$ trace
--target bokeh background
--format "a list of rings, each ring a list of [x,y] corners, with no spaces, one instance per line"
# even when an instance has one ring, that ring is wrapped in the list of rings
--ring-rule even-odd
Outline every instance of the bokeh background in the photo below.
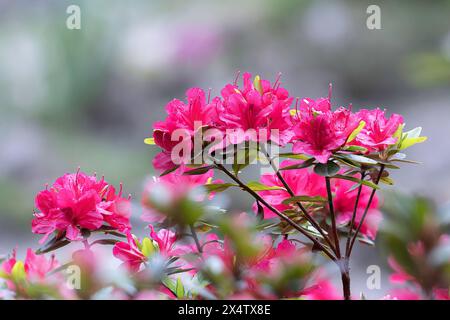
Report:
[[[165,104],[174,97],[183,98],[185,89],[192,86],[211,88],[217,95],[222,85],[233,80],[237,71],[251,71],[273,80],[280,71],[284,85],[296,96],[326,96],[329,82],[334,84],[333,98],[336,105],[353,103],[354,108],[379,106],[404,115],[409,129],[421,125],[430,141],[408,151],[409,158],[423,162],[394,174],[396,188],[404,192],[425,194],[444,204],[450,199],[449,141],[450,133],[450,1],[440,0],[429,1],[287,0],[170,1],[166,0],[138,1],[103,0],[75,1],[56,0],[50,1],[0,0],[0,253],[7,253],[17,244],[21,252],[28,246],[36,247],[38,238],[30,233],[34,194],[63,173],[75,171],[79,165],[83,171],[104,174],[109,182],[122,183],[137,203],[133,213],[136,224],[140,214],[139,199],[144,180],[153,174],[151,160],[156,150],[143,144],[143,139],[151,134],[152,123],[162,119]],[[365,287],[366,269],[369,264],[383,265],[375,247],[357,253],[352,271],[361,278],[353,282],[354,291],[364,290],[367,296],[380,296],[380,292],[370,292]],[[81,7],[81,30],[66,29],[66,7],[75,3]],[[381,9],[381,30],[369,30],[366,26],[368,4],[378,4]],[[233,193],[228,201],[233,209],[249,209],[250,199],[238,193]],[[382,291],[386,290],[388,273],[384,272]]]

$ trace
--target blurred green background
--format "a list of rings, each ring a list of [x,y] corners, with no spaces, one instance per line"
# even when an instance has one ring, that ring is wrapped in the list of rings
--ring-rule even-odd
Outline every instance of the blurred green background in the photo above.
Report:
[[[0,252],[8,252],[15,244],[36,246],[36,237],[30,234],[34,194],[64,172],[74,172],[79,165],[83,171],[97,173],[113,183],[123,182],[125,192],[129,192],[138,204],[144,179],[153,173],[151,163],[155,150],[143,144],[143,139],[151,134],[152,123],[163,118],[164,106],[172,97],[183,98],[185,89],[191,86],[213,88],[213,94],[218,94],[223,84],[232,81],[237,70],[250,71],[273,80],[278,72],[283,72],[282,80],[293,95],[317,97],[327,95],[329,81],[334,84],[333,98],[336,105],[352,103],[355,108],[377,106],[404,114],[408,128],[422,126],[430,141],[409,151],[409,158],[423,162],[421,166],[410,166],[395,174],[396,188],[406,192],[419,192],[445,203],[450,197],[450,173],[448,169],[450,128],[450,1],[343,1],[260,0],[232,1],[138,1],[96,0],[84,1],[44,0],[38,1],[0,0]],[[67,7],[75,3],[81,7],[81,30],[70,30],[66,27]],[[368,4],[378,4],[381,9],[381,30],[369,30],[366,26]],[[235,192],[234,209],[249,209],[249,199]],[[139,218],[140,208],[136,206],[133,217]]]

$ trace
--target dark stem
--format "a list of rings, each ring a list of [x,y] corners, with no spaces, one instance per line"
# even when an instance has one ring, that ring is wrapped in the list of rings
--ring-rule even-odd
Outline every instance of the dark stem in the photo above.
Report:
[[[197,236],[197,234],[193,225],[190,225],[190,230],[195,243],[198,251],[201,254],[203,252],[202,247]]]
[[[341,273],[341,277],[343,290],[344,300],[351,300],[351,296],[350,279],[349,271],[342,270]]]
[[[342,258],[341,257],[339,239],[336,224],[336,220],[333,203],[333,199],[331,190],[330,177],[325,177],[326,183],[328,202],[332,225],[332,231],[335,243],[336,253],[338,259]]]
[[[358,207],[363,185],[362,184],[358,187],[357,196],[355,202],[354,208],[350,224],[347,236],[346,247],[345,253],[345,257],[348,258],[349,249],[350,245],[351,237],[355,222]],[[365,176],[365,171],[361,171],[361,180],[363,180]]]
[[[313,242],[316,247],[322,251],[332,260],[336,262],[337,260],[333,255],[322,243],[312,236],[306,231],[304,230],[297,224],[287,216],[272,206],[265,200],[254,191],[236,177],[228,170],[221,164],[215,163],[216,167],[223,172],[240,186],[243,190],[247,192],[273,212],[306,237]]]
[[[362,217],[358,225],[358,227],[351,241],[347,257],[349,258],[351,254],[355,241],[359,233],[369,209],[376,191],[376,189],[373,189],[370,196],[364,212]],[[380,166],[380,170],[376,179],[375,183],[377,186],[381,178],[385,167],[383,163]]]
[[[302,202],[296,202],[296,204],[302,212],[308,222],[310,222],[313,227],[318,231],[325,240],[330,247],[332,251],[336,254],[336,250],[330,239],[325,233],[324,231],[315,220],[307,211],[301,203]],[[275,165],[266,150],[263,148],[264,150],[265,156],[269,162],[269,163],[279,179],[291,197],[295,197],[296,195],[285,180],[281,173]]]

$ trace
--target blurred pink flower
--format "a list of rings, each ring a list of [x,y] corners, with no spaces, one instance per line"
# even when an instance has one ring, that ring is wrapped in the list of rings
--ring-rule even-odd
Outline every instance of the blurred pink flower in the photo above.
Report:
[[[155,199],[160,199],[160,195],[164,197],[166,203],[173,203],[193,193],[195,189],[200,187],[211,181],[214,174],[214,170],[208,170],[206,173],[197,175],[184,175],[186,171],[192,170],[181,164],[177,169],[163,176],[155,178],[147,183],[144,189],[142,200],[142,202],[144,209],[141,218],[143,221],[152,222],[162,221],[165,216],[158,212],[153,203]],[[197,198],[201,201],[204,197],[203,194],[199,194]],[[218,179],[216,183],[220,182]]]
[[[25,259],[23,263],[23,270],[25,273],[25,280],[35,283],[44,283],[49,275],[49,273],[59,267],[60,265],[52,254],[48,260],[44,255],[36,255],[32,249],[28,248]],[[16,259],[16,250],[13,250],[12,254],[9,259],[5,260],[0,267],[0,276],[5,277],[9,277],[13,276],[13,270],[17,263],[22,262]],[[10,290],[16,290],[16,285],[13,279],[9,278],[5,280],[7,285]]]
[[[422,299],[421,295],[417,292],[411,289],[407,288],[398,288],[390,290],[389,294],[382,299],[386,300],[420,300]]]
[[[318,271],[318,274],[312,282],[314,283],[302,291],[302,297],[308,300],[342,300],[342,295],[338,291],[336,287],[332,283],[332,282],[324,277]]]
[[[337,224],[346,224],[351,222],[358,191],[356,189],[350,190],[355,184],[354,182],[342,179],[333,179],[333,188],[335,195],[333,201],[334,206],[337,216]],[[382,219],[382,213],[378,210],[379,204],[378,196],[375,195],[372,201],[362,226],[361,225],[360,233],[373,240],[375,239],[378,229],[378,227]],[[366,186],[363,186],[357,208],[354,229],[358,227],[368,203],[372,189]]]
[[[29,279],[36,280],[44,281],[44,280],[48,274],[59,266],[59,263],[52,254],[48,260],[44,255],[36,255],[33,250],[29,248],[27,251],[26,257],[24,262],[25,270]]]
[[[324,178],[306,169],[299,169],[297,170],[282,170],[281,174],[283,178],[293,191],[295,195],[316,196],[326,196],[326,190]],[[283,211],[291,207],[282,203],[282,201],[291,197],[287,191],[283,190],[268,190],[259,192],[260,195],[271,205],[278,210]],[[261,176],[260,182],[268,186],[285,187],[274,172],[273,174],[265,174]],[[278,217],[271,210],[264,206],[263,205],[264,213],[264,218],[267,219]],[[280,166],[281,168],[300,163],[301,161],[284,160]],[[253,206],[254,212],[257,212],[256,202]]]

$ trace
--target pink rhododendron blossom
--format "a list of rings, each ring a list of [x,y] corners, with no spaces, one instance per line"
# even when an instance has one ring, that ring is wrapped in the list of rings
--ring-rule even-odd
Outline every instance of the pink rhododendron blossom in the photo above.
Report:
[[[300,169],[296,170],[284,170],[280,172],[283,178],[296,195],[315,196],[326,196],[326,189],[323,177],[320,176],[306,169]],[[268,190],[259,192],[260,195],[271,205],[278,210],[283,211],[291,207],[282,203],[285,200],[291,197],[287,191],[283,190]],[[268,186],[285,187],[274,172],[273,174],[265,174],[261,176],[260,182]],[[264,218],[267,219],[278,217],[271,210],[264,206]],[[300,163],[301,161],[284,160],[280,166],[281,168]],[[255,203],[253,208],[256,213],[257,207]]]
[[[397,139],[393,136],[399,126],[403,124],[403,117],[398,114],[392,114],[388,119],[386,116],[384,111],[377,108],[372,110],[362,109],[357,114],[358,117],[365,122],[365,126],[352,143],[366,148],[370,151],[383,151],[389,146],[398,142]]]
[[[119,242],[114,245],[113,251],[113,255],[120,260],[123,261],[123,265],[127,267],[131,272],[135,272],[139,271],[141,264],[147,261],[147,257],[142,253],[137,244],[139,240],[129,233],[127,235],[127,242]]]
[[[171,153],[173,148],[180,143],[184,143],[186,148],[190,153],[193,146],[192,138],[194,137],[196,131],[203,127],[214,126],[218,119],[216,109],[218,98],[214,98],[212,102],[206,100],[204,91],[199,88],[189,88],[186,93],[187,101],[186,103],[177,99],[170,101],[166,106],[167,118],[163,121],[155,123],[153,135],[155,143],[163,149],[162,153],[158,155],[154,163],[157,168],[162,170],[169,169],[175,165]],[[190,158],[191,154],[177,154],[177,161],[183,162],[184,157]]]
[[[126,231],[130,228],[129,217],[131,213],[129,203],[127,199],[122,198],[121,193],[121,189],[117,195],[115,189],[103,179],[97,180],[96,176],[89,176],[81,172],[73,174],[67,174],[57,179],[51,187],[38,193],[35,202],[39,212],[34,214],[35,217],[32,222],[32,232],[45,235],[41,242],[45,241],[49,235],[56,231],[70,240],[81,240],[81,229],[96,230],[105,224],[122,232]]]
[[[149,225],[150,231],[150,237],[142,239],[142,242],[136,237],[130,233],[127,234],[127,242],[120,242],[116,243],[113,249],[113,255],[120,260],[123,261],[123,265],[132,272],[138,272],[142,264],[148,261],[153,253],[157,253],[165,258],[180,257],[185,254],[192,252],[192,246],[180,244],[176,243],[177,237],[175,233],[167,229],[160,229],[157,233],[152,225]],[[185,262],[176,265],[186,266]]]
[[[359,126],[360,118],[351,112],[351,110],[341,107],[334,111],[331,110],[331,106],[329,99],[323,98],[316,100],[305,98],[300,102],[300,109],[294,118],[294,125],[293,129],[295,134],[292,140],[293,144],[293,151],[296,153],[306,154],[315,157],[320,163],[326,163],[334,151],[336,151],[344,145],[352,132]]]
[[[327,194],[324,178],[307,169],[298,169],[296,170],[282,170],[281,175],[290,188],[296,195],[311,196],[320,196],[326,198]],[[357,190],[350,190],[354,186],[354,182],[342,179],[333,179],[331,187],[334,194],[333,202],[337,217],[338,224],[346,224],[350,222],[353,214],[354,205],[357,195]],[[373,198],[363,224],[360,230],[361,234],[365,235],[371,239],[375,239],[379,224],[382,218],[382,213],[378,210],[379,202],[378,198],[375,194]],[[258,192],[269,204],[280,211],[287,210],[296,204],[283,204],[283,201],[291,197],[289,193],[285,190],[268,190]],[[356,214],[355,223],[355,228],[357,228],[362,217],[369,200],[371,191],[369,187],[363,186],[360,197]],[[283,188],[284,186],[275,173],[262,175],[260,181],[267,186],[274,186]],[[265,219],[277,217],[271,210],[263,206]],[[299,161],[286,160],[281,163],[281,168],[300,163]],[[258,212],[256,202],[253,206],[254,212]]]
[[[333,188],[335,195],[333,202],[335,210],[337,214],[337,224],[346,224],[351,221],[357,196],[358,190],[353,188],[355,184],[354,182],[342,179],[333,179]],[[373,240],[375,239],[378,229],[378,227],[382,219],[382,214],[379,210],[379,201],[376,194],[373,198],[366,216],[360,230],[360,233]],[[369,201],[370,195],[372,191],[371,187],[363,186],[361,192],[356,213],[354,228],[356,229],[359,225],[365,210]]]
[[[291,123],[291,118],[289,109],[293,99],[289,94],[287,90],[281,87],[278,79],[273,85],[267,80],[262,80],[257,77],[254,82],[250,73],[243,73],[243,88],[240,87],[235,84],[228,84],[221,90],[222,100],[216,100],[217,104],[217,111],[219,120],[218,127],[224,131],[228,130],[227,134],[227,138],[231,143],[236,144],[240,143],[246,140],[260,141],[264,142],[271,141],[280,145],[284,145],[289,141],[292,136]],[[264,136],[260,133],[265,130]]]
[[[162,229],[157,232],[156,233],[152,225],[149,225],[150,231],[150,237],[157,243],[159,250],[160,254],[167,257],[173,256],[178,254],[184,251],[180,251],[174,248],[177,237],[175,233],[167,229]]]

